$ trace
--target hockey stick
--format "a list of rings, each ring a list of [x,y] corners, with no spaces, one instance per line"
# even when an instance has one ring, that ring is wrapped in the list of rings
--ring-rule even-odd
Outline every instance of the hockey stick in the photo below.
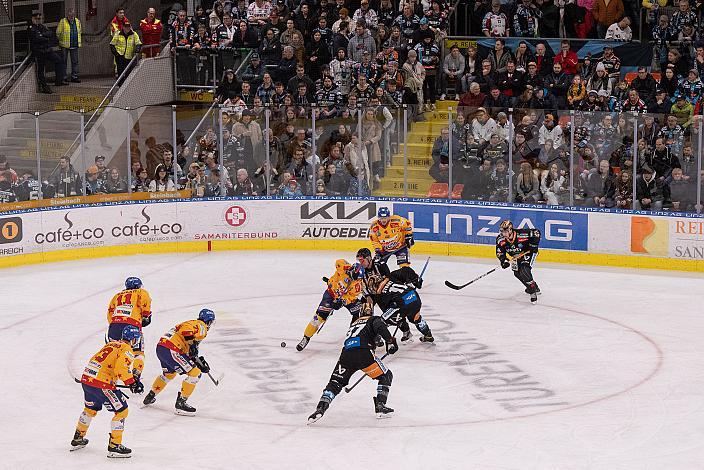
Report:
[[[499,268],[493,268],[493,269],[466,283],[461,285],[456,285],[446,280],[445,285],[450,288],[455,290],[459,290],[464,288],[475,282],[488,275],[496,271]]]
[[[419,276],[419,278],[423,278],[423,276],[427,268],[429,263],[430,257],[428,257],[421,272]]]
[[[219,379],[215,379],[211,374],[209,370],[207,373],[206,373],[215,386],[218,386],[220,381],[224,377],[224,373]],[[193,359],[189,357],[189,363],[192,367],[196,367],[200,368],[194,361],[193,363]]]
[[[368,375],[364,374],[351,386],[345,387],[344,389],[346,393],[349,393]],[[387,351],[379,360],[382,361],[390,354]],[[393,337],[395,338],[395,336],[399,328],[399,324],[397,324],[397,325],[392,336]]]
[[[127,385],[114,384],[114,386],[117,388],[121,388],[128,389],[131,387]],[[81,380],[75,377],[73,377],[74,381],[77,383],[82,384]]]

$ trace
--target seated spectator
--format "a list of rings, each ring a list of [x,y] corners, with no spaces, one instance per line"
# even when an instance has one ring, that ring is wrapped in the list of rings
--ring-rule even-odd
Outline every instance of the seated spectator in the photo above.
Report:
[[[461,84],[466,65],[465,59],[457,45],[452,45],[450,54],[446,55],[443,61],[442,74],[440,82],[440,88],[442,92],[440,99],[445,100],[445,93],[450,83],[454,83],[454,88],[456,92],[455,99],[459,99],[459,91],[461,88]]]
[[[640,66],[638,69],[637,76],[632,80],[631,87],[637,91],[641,99],[649,106],[654,100],[657,87],[657,83],[651,74],[647,71],[646,67]]]
[[[693,106],[697,105],[704,93],[704,85],[700,79],[696,69],[692,69],[688,71],[687,79],[681,81],[675,94],[676,97],[684,97]]]
[[[237,79],[232,69],[227,69],[224,73],[223,77],[218,86],[215,93],[215,98],[218,102],[223,103],[228,100],[234,99],[241,91],[241,84]]]
[[[555,62],[553,65],[553,72],[549,74],[545,77],[544,84],[545,87],[555,98],[558,109],[564,109],[566,106],[566,97],[567,91],[570,85],[569,77],[563,72],[561,62]]]
[[[567,92],[567,102],[569,109],[578,109],[581,103],[586,97],[587,92],[586,87],[581,78],[580,74],[575,74],[572,79],[572,83],[569,88]]]
[[[520,164],[520,170],[516,180],[516,189],[515,202],[522,203],[537,203],[540,199],[540,183],[530,164],[526,162]]]
[[[228,191],[228,195],[235,196],[252,196],[256,195],[254,185],[250,179],[247,169],[243,168],[239,168],[236,173],[235,179],[232,183],[232,188]]]
[[[190,165],[189,170],[185,177],[186,181],[184,186],[186,190],[191,190],[191,197],[204,197],[206,187],[207,179],[205,175],[204,167],[200,164],[195,162]]]
[[[488,96],[487,95],[482,106],[487,109],[491,114],[495,114],[499,112],[506,112],[510,104],[509,99],[506,95],[502,94],[497,84],[492,84],[490,88],[490,92]]]
[[[614,23],[609,26],[606,32],[604,39],[610,40],[623,41],[631,41],[633,37],[631,28],[630,27],[631,22],[629,16],[625,16],[618,21]]]
[[[173,191],[175,190],[175,186],[173,182],[169,177],[166,170],[163,165],[159,165],[155,173],[155,178],[150,182],[149,189],[150,192],[156,192]]]
[[[486,96],[485,94],[481,92],[479,83],[472,82],[469,87],[469,91],[463,94],[460,99],[459,104],[460,107],[466,107],[477,108],[483,106],[485,102]]]
[[[149,190],[150,181],[148,177],[148,173],[146,168],[140,168],[136,173],[136,178],[133,184],[132,192],[148,192]]]
[[[118,193],[124,193],[128,192],[128,186],[126,182],[121,178],[119,170],[116,168],[112,168],[110,171],[110,175],[108,179],[105,183],[106,192],[111,194]]]
[[[551,114],[546,114],[542,125],[539,130],[539,137],[538,142],[541,146],[548,140],[553,141],[553,148],[556,149],[562,145],[563,145],[563,131],[562,127],[556,124],[554,116]]]
[[[562,40],[560,52],[554,57],[553,62],[556,63],[560,63],[563,72],[568,75],[573,75],[577,74],[579,61],[576,52],[572,51],[570,47],[570,42],[567,40]]]
[[[672,178],[669,184],[671,197],[672,209],[674,211],[686,211],[693,210],[696,199],[696,185],[687,180],[684,179],[682,169],[680,168],[674,168],[671,174]]]
[[[493,202],[510,202],[508,199],[509,186],[511,183],[511,177],[506,162],[503,160],[498,160],[490,176],[489,184],[490,190],[489,200]]]
[[[478,108],[475,119],[472,122],[472,133],[474,137],[480,145],[488,141],[492,133],[495,133],[496,122],[492,119],[487,111],[483,108]]]
[[[692,122],[693,117],[694,113],[694,108],[692,104],[686,100],[684,96],[678,96],[675,102],[670,109],[670,113],[676,117],[678,125],[684,128],[689,128]]]
[[[644,164],[642,168],[642,174],[637,178],[636,185],[636,195],[635,210],[644,210],[661,211],[664,205],[670,201],[670,190],[669,185],[656,176],[653,170],[648,164]]]
[[[614,195],[615,208],[628,210],[632,208],[633,202],[633,186],[631,178],[631,172],[627,171],[621,171],[617,178]]]
[[[99,172],[97,166],[90,166],[86,171],[85,195],[103,194],[107,192],[104,186],[103,181],[98,178]]]
[[[640,99],[638,91],[634,89],[630,89],[627,93],[627,97],[625,100],[618,104],[618,108],[621,112],[638,113],[645,113],[647,110],[647,106],[645,102]]]
[[[545,200],[547,205],[563,205],[568,203],[569,190],[567,181],[565,177],[566,171],[564,170],[559,170],[557,164],[553,163],[548,170],[544,171],[541,180],[541,191]]]
[[[499,133],[493,133],[490,138],[489,142],[480,150],[481,158],[490,162],[492,166],[499,160],[506,160],[508,156],[508,146],[506,141],[502,140],[498,134]]]
[[[290,177],[280,188],[280,195],[284,197],[299,197],[303,196],[303,193],[297,182],[296,178]]]
[[[587,177],[585,191],[585,205],[589,207],[605,207],[609,208],[615,205],[614,199],[615,193],[615,182],[616,178],[612,175],[608,160],[600,160],[597,171],[591,171]]]

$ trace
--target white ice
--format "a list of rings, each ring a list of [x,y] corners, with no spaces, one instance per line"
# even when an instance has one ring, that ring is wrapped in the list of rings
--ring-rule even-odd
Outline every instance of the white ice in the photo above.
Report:
[[[395,373],[388,404],[397,411],[392,419],[377,421],[372,409],[376,383],[367,377],[356,390],[338,396],[320,422],[306,426],[337,359],[350,317],[344,309],[335,313],[321,333],[300,354],[294,348],[322,295],[321,276],[333,273],[335,259],[352,253],[318,252],[237,252],[120,257],[0,270],[6,307],[0,312],[0,349],[3,360],[0,469],[192,468],[213,469],[347,469],[351,468],[456,469],[683,470],[704,468],[704,356],[701,276],[667,273],[536,264],[535,275],[544,293],[533,306],[509,270],[496,272],[462,291],[451,291],[442,281],[465,282],[495,266],[487,260],[432,258],[422,291],[423,312],[438,341],[431,346],[415,340],[384,362]],[[128,276],[139,275],[154,299],[154,322],[145,329],[146,367],[143,377],[147,388],[160,370],[154,351],[157,338],[176,323],[195,317],[202,306],[214,309],[218,319],[201,348],[216,375],[226,374],[217,388],[204,375],[189,402],[199,409],[196,417],[175,416],[172,409],[181,379],[173,380],[151,408],[139,409],[139,396],[132,396],[123,440],[134,452],[129,462],[105,459],[111,413],[102,411],[90,426],[88,447],[72,454],[67,449],[84,402],[81,387],[72,380],[104,342],[106,304]],[[425,258],[417,254],[413,261],[418,268]]]

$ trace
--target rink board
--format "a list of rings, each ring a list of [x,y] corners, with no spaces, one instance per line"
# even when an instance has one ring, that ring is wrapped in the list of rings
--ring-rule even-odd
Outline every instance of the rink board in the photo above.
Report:
[[[290,199],[251,199],[217,198],[219,199],[112,202],[78,206],[45,208],[3,213],[0,219],[0,266],[6,266],[97,257],[150,253],[211,251],[236,249],[255,250],[348,250],[352,252],[368,244],[369,226],[380,206],[390,207],[393,212],[408,218],[413,224],[416,243],[412,252],[419,253],[493,258],[495,241],[501,219],[511,219],[516,227],[538,228],[542,234],[540,260],[549,262],[695,271],[704,271],[704,218],[679,216],[675,214],[552,209],[542,206],[493,205],[441,200],[387,199],[322,199],[312,198]]]

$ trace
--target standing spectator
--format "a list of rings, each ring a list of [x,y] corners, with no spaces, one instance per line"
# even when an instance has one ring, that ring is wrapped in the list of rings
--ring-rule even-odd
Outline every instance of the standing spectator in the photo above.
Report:
[[[605,39],[620,41],[632,41],[632,31],[630,27],[631,22],[629,16],[624,16],[621,20],[611,25],[606,32]]]
[[[554,57],[553,62],[556,63],[560,63],[565,74],[570,75],[574,75],[577,73],[577,69],[579,61],[576,53],[570,49],[570,42],[567,40],[562,40],[561,43],[561,49],[559,54]]]
[[[483,18],[482,23],[482,32],[487,37],[509,37],[509,30],[508,19],[506,14],[501,11],[501,4],[500,0],[492,0],[491,5],[491,11],[487,12]]]
[[[59,159],[59,166],[55,171],[52,178],[50,180],[50,184],[55,188],[56,197],[67,197],[76,196],[82,194],[82,182],[80,176],[72,165],[69,157],[64,156]]]
[[[677,3],[678,9],[672,16],[670,23],[670,30],[675,35],[683,30],[685,25],[689,25],[693,26],[695,30],[698,28],[698,22],[697,13],[691,10],[689,0],[681,0]]]
[[[560,1],[560,7],[558,8],[553,0],[536,0],[536,4],[540,10],[541,15],[538,21],[538,30],[540,37],[548,38],[563,37],[569,37],[576,36],[576,34],[572,35],[568,34],[561,35],[560,32],[563,23],[568,21],[567,9],[564,2]]]
[[[155,8],[151,7],[147,11],[147,15],[145,19],[140,20],[140,30],[142,34],[142,43],[146,46],[153,46],[151,47],[145,47],[144,50],[143,57],[157,57],[161,51],[159,46],[163,32],[163,25],[160,19],[156,18],[156,12]]]
[[[79,74],[79,49],[82,45],[82,33],[80,21],[76,18],[75,9],[69,8],[67,11],[67,16],[59,21],[56,33],[62,53],[64,68],[69,55],[71,63],[71,82],[80,83]]]
[[[377,50],[375,42],[369,31],[365,28],[365,24],[362,22],[356,22],[355,35],[349,40],[348,47],[348,57],[355,62],[362,62],[363,55],[366,50],[372,57],[377,56]]]
[[[32,24],[29,30],[29,36],[30,46],[36,65],[37,85],[41,93],[52,94],[51,88],[47,85],[45,75],[45,66],[47,61],[54,64],[55,74],[55,86],[61,86],[67,83],[64,81],[65,71],[65,61],[60,57],[58,40],[53,32],[42,23],[42,14],[36,10],[32,14]]]
[[[569,79],[566,74],[562,70],[561,62],[555,62],[553,65],[553,73],[547,76],[544,81],[545,87],[555,98],[558,109],[564,109],[566,105],[566,95],[570,84]]]
[[[536,37],[538,34],[538,23],[543,13],[532,3],[532,0],[521,0],[521,2],[517,7],[516,11],[513,18],[513,25],[514,35],[518,37]]]
[[[624,13],[624,5],[622,0],[595,0],[592,13],[596,22],[598,38],[604,38],[606,34],[607,29],[622,18]]]
[[[294,56],[294,48],[288,45],[283,47],[283,52],[282,57],[278,63],[276,75],[276,80],[288,84],[290,79],[296,74],[296,70],[297,62]]]
[[[360,8],[355,11],[352,18],[353,22],[358,22],[359,20],[363,20],[367,28],[371,30],[376,30],[378,27],[378,17],[376,11],[373,9],[369,8],[369,0],[361,0]]]
[[[422,42],[416,45],[414,49],[418,55],[418,60],[425,70],[425,79],[423,89],[424,102],[428,103],[430,108],[435,109],[436,93],[436,78],[438,66],[440,59],[440,52],[438,46],[433,42],[434,36],[428,29],[423,36]]]
[[[491,64],[491,70],[495,73],[501,73],[506,71],[506,65],[508,61],[513,59],[513,56],[510,50],[505,48],[506,41],[502,38],[496,38],[494,49],[489,52],[488,57]]]
[[[141,52],[141,42],[138,35],[133,31],[130,23],[125,21],[121,32],[116,33],[112,40],[110,45],[117,64],[117,73],[120,77],[134,57]],[[128,76],[126,75],[123,80]]]
[[[425,70],[417,59],[417,54],[415,50],[409,50],[407,59],[402,68],[404,76],[404,93],[403,102],[411,105],[423,103],[423,92],[425,77]],[[417,111],[422,113],[422,107]]]
[[[116,8],[115,15],[111,21],[110,26],[110,36],[113,37],[117,33],[122,31],[124,23],[130,21],[126,17],[124,8]]]
[[[265,0],[255,0],[254,2],[250,3],[247,9],[247,19],[250,25],[260,28],[264,26],[269,18],[272,8],[271,3]]]

